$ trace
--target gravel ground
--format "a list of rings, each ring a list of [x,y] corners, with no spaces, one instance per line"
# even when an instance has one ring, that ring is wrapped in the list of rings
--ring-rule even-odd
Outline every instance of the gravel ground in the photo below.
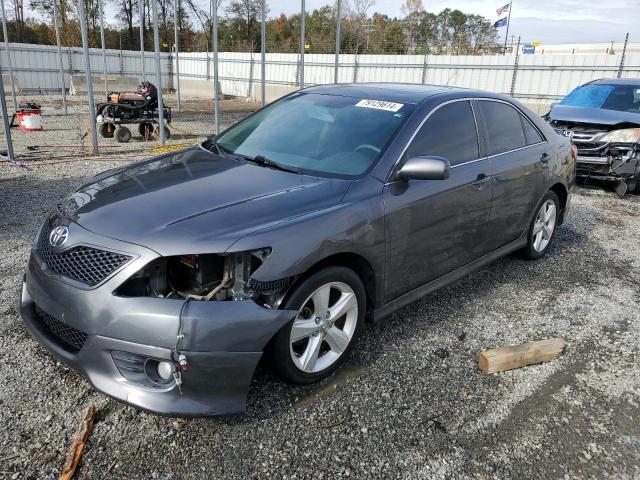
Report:
[[[148,479],[153,478],[334,478],[341,475],[359,478],[542,478],[547,479],[640,478],[640,300],[640,197],[630,196],[620,199],[606,190],[577,188],[570,214],[545,259],[530,263],[512,255],[402,310],[380,324],[369,325],[347,366],[318,386],[293,387],[280,382],[266,367],[258,370],[250,392],[246,416],[187,420],[159,417],[140,412],[96,393],[84,379],[58,362],[30,337],[19,317],[16,304],[31,239],[50,206],[89,177],[123,162],[79,160],[51,165],[35,163],[32,171],[0,164],[1,228],[4,246],[0,258],[0,478],[57,478],[82,408],[95,403],[99,416],[80,465],[78,478]],[[567,338],[567,352],[554,362],[493,375],[482,375],[474,361],[479,350],[556,336]]]

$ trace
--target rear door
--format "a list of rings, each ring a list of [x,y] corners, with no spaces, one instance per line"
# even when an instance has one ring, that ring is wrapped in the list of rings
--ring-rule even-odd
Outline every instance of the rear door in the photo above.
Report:
[[[492,193],[487,160],[481,157],[474,113],[469,100],[458,100],[438,106],[429,116],[412,139],[402,157],[398,167],[409,157],[435,155],[447,158],[452,165],[449,179],[443,180],[398,180],[386,184],[383,191],[383,198],[385,209],[385,231],[387,250],[386,301],[391,300],[404,293],[439,277],[481,256],[485,252],[484,236],[490,210]]]
[[[490,174],[493,185],[493,200],[486,238],[487,248],[492,251],[518,238],[527,227],[536,204],[544,192],[546,183],[546,171],[550,157],[549,145],[538,130],[526,116],[510,103],[499,100],[476,100],[475,104],[481,123],[481,136],[485,142],[485,150],[490,159]]]

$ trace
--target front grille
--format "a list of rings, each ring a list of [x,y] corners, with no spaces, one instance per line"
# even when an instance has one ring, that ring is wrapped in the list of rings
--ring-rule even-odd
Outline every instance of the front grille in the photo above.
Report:
[[[81,350],[87,338],[87,334],[60,321],[37,307],[35,307],[36,318],[40,321],[41,326],[50,337],[62,347],[74,353]]]
[[[113,252],[82,246],[75,247],[62,253],[57,253],[50,244],[48,239],[51,227],[48,222],[43,228],[37,243],[37,252],[42,260],[51,271],[93,287],[101,282],[114,272],[132,257]]]
[[[598,156],[604,155],[609,143],[601,141],[602,136],[608,132],[605,130],[599,130],[577,126],[560,122],[554,122],[553,127],[560,133],[565,135],[569,133],[572,141],[577,147],[579,155]]]
[[[607,132],[596,130],[582,130],[574,128],[570,131],[572,131],[572,140],[580,142],[594,142],[598,137]]]

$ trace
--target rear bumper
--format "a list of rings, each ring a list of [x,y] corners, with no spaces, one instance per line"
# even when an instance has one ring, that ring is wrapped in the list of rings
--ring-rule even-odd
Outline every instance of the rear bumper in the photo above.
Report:
[[[172,416],[202,416],[240,413],[245,410],[246,396],[257,364],[269,339],[298,312],[266,309],[249,300],[241,301],[210,302],[190,301],[184,310],[182,317],[182,338],[179,350],[188,359],[188,370],[182,374],[181,389],[172,381],[166,385],[149,381],[141,382],[124,375],[114,359],[113,352],[123,352],[144,362],[167,361],[175,363],[176,355],[173,350],[176,344],[183,301],[157,298],[124,298],[113,295],[113,281],[108,281],[96,290],[82,290],[48,275],[32,255],[22,288],[20,311],[25,324],[34,337],[56,357],[88,379],[95,389],[117,400],[150,412]],[[79,348],[71,348],[43,319],[42,312],[57,320],[57,324],[83,333]]]

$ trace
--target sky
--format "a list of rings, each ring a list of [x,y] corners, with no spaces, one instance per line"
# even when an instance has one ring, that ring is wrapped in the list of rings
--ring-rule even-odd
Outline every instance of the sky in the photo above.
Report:
[[[640,42],[640,0],[514,0],[509,31],[509,41],[513,35],[515,42],[520,35],[522,43],[537,42],[544,44],[573,43],[608,43],[612,41],[619,43],[624,41],[625,33],[630,32],[630,42]],[[463,2],[446,0],[422,0],[424,8],[430,12],[436,13],[445,8],[458,9],[466,13],[479,14],[495,22],[499,18],[496,14],[496,9],[506,4],[510,0],[467,0]],[[290,14],[299,12],[301,5],[300,0],[266,0],[270,17],[276,17],[281,13]],[[379,12],[394,17],[402,17],[401,7],[405,0],[373,0],[374,4],[369,13]],[[305,0],[308,12],[328,4],[333,4],[335,0]],[[196,4],[203,6],[209,5],[210,0],[195,0]],[[225,7],[232,0],[222,0],[221,13],[224,14]],[[502,42],[506,28],[497,29]],[[115,18],[107,13],[107,23],[115,23]]]
[[[514,0],[513,4],[509,35],[521,36],[523,42],[536,41],[549,44],[567,43],[623,42],[626,32],[630,32],[630,41],[640,42],[640,0]],[[423,0],[423,6],[428,11],[436,13],[445,8],[458,9],[466,13],[475,13],[486,17],[494,21],[499,18],[494,11],[510,0],[468,0],[464,2],[455,2],[443,0]],[[267,0],[271,17],[283,12],[289,14],[299,11],[301,1],[291,0]],[[400,17],[403,0],[376,0],[370,12],[377,12]],[[310,11],[332,2],[332,0],[306,0],[306,9]],[[499,28],[499,33],[504,39],[505,28]]]

